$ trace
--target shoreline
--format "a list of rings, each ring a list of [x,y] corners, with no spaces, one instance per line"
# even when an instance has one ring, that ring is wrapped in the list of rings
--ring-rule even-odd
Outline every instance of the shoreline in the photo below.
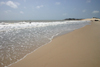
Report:
[[[70,40],[68,38],[74,38],[71,36],[72,35],[74,36],[73,33],[75,33],[76,34],[78,30],[78,33],[81,33],[81,32],[79,32],[79,31],[82,31],[82,28],[84,32],[86,30],[86,27],[91,27],[91,25],[88,25],[84,27],[73,31],[64,35],[59,36],[53,39],[52,42],[49,43],[50,43],[43,46],[37,50],[26,56],[24,59],[21,60],[21,61],[19,61],[16,63],[8,67],[28,67],[29,66],[29,67],[44,67],[45,65],[46,67],[56,67],[55,65],[57,65],[57,67],[62,67],[60,65],[62,65],[63,64],[64,67],[67,64],[64,62],[65,63],[65,65],[61,62],[62,61],[64,60],[65,62],[66,60],[64,60],[64,58],[61,56],[61,57],[58,58],[55,53],[57,53],[58,57],[60,52],[62,56],[62,53],[61,52],[63,52],[63,50],[66,50],[67,49],[59,50],[59,49],[65,48],[66,46],[65,44],[63,47],[62,45],[59,45],[59,41],[60,43],[63,43],[63,42],[66,43],[65,39],[64,41],[61,41],[63,38],[66,39],[66,35],[68,37],[67,40]],[[59,61],[58,65],[56,64],[58,61],[57,60],[59,60],[59,58],[61,59],[61,61]],[[52,45],[53,43],[58,44],[58,45]],[[96,25],[94,24],[95,22],[91,22],[91,23],[93,25],[93,24]],[[100,26],[100,22],[96,22],[96,23],[99,23]],[[56,59],[56,60],[52,61],[53,59]],[[52,62],[56,61],[54,64]],[[48,62],[52,63],[52,64],[49,64]],[[67,51],[66,52],[64,51],[64,53],[66,53]],[[68,46],[70,46],[69,44]],[[58,50],[57,48],[59,48]],[[75,48],[73,48],[74,50]],[[68,49],[70,51],[70,49]],[[50,60],[49,58],[51,58]],[[70,53],[67,53],[70,54]],[[68,56],[65,54],[65,55]],[[69,60],[69,61],[72,62]],[[61,46],[59,47],[59,46]],[[80,47],[82,47],[80,46]],[[58,47],[56,48],[56,47]],[[46,51],[46,50],[48,50]],[[53,51],[55,51],[53,52]],[[47,54],[45,55],[45,54]],[[46,58],[48,58],[46,59]],[[52,58],[54,58],[52,59]],[[69,59],[67,58],[67,59]],[[71,60],[73,60],[71,59]],[[43,60],[45,60],[43,61]],[[32,61],[30,62],[30,61]],[[40,64],[38,65],[38,64]],[[85,29],[84,29],[85,28]],[[75,32],[76,32],[76,33]],[[56,42],[55,42],[56,41]],[[73,43],[72,43],[73,44]],[[77,46],[77,45],[76,45]],[[78,45],[79,46],[79,45]],[[55,48],[55,49],[54,49]],[[43,55],[44,54],[44,55]],[[57,58],[56,58],[57,57]],[[66,58],[65,58],[66,59]],[[74,58],[75,59],[75,58]],[[100,59],[100,58],[99,59]],[[63,60],[62,59],[63,59]],[[51,60],[51,61],[50,61]],[[51,62],[52,61],[52,62]],[[37,66],[36,65],[37,65]],[[39,66],[40,65],[40,66]],[[50,66],[51,65],[51,66]],[[77,66],[78,67],[78,66]]]

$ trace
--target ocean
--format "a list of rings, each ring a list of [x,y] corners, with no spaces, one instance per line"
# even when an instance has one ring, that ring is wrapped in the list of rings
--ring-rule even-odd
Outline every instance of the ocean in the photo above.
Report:
[[[74,21],[68,21],[64,20],[62,21],[22,21],[24,22],[20,21],[8,21],[0,22],[0,67],[5,67],[10,65],[21,60],[22,59],[27,55],[34,51],[40,47],[50,42],[51,42],[54,37],[62,35],[70,32],[76,29],[78,29],[85,26],[90,24],[89,22],[91,21],[80,21],[82,20]]]

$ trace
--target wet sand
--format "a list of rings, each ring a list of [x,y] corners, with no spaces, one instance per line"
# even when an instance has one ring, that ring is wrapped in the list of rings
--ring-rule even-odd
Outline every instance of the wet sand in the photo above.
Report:
[[[98,22],[91,22],[91,25],[88,25],[82,28],[76,30],[64,35],[54,38],[53,41],[48,44],[41,47],[32,53],[30,54],[22,60],[8,67],[100,67],[100,21],[96,21]]]

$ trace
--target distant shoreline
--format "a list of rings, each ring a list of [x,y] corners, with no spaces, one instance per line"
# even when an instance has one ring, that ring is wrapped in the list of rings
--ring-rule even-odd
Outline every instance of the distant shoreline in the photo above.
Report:
[[[57,20],[0,20],[0,22],[27,22],[31,21],[32,22],[39,22],[44,21],[42,22],[54,21],[59,21],[72,20],[89,20],[100,19],[98,18],[85,18],[87,19],[81,18],[65,18],[67,19]]]

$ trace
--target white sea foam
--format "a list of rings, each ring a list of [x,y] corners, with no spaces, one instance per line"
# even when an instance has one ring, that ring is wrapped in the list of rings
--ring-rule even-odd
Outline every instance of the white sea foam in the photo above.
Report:
[[[53,26],[61,24],[72,24],[77,23],[88,22],[90,21],[65,21],[61,22],[40,22],[42,23],[38,22],[34,22],[28,23],[30,22],[26,22],[12,23],[13,24],[9,23],[10,24],[6,23],[3,22],[3,26],[1,22],[0,27],[0,31],[12,30],[19,29],[30,28],[35,27],[33,28],[38,27],[42,27],[49,26]]]
[[[73,31],[74,30],[82,27],[89,24],[90,21],[58,21],[56,22],[30,22],[32,23],[28,22],[24,22],[12,23],[6,23],[4,22],[0,24],[0,67],[2,67],[6,66],[10,64],[10,65],[15,62],[17,62],[28,55],[30,52],[34,51],[38,48],[52,41],[52,39],[56,36],[65,32]],[[9,61],[7,62],[4,61]]]

